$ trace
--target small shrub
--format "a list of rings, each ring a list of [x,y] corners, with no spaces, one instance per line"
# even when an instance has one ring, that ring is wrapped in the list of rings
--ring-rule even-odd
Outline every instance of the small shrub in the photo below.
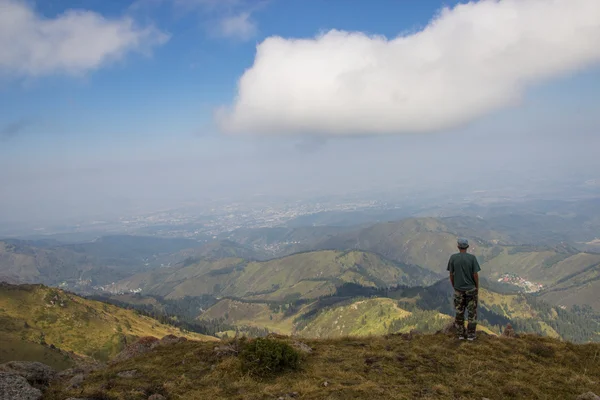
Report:
[[[248,342],[244,346],[240,356],[242,363],[242,371],[253,376],[263,377],[270,376],[289,370],[294,370],[298,369],[300,362],[300,355],[298,351],[288,344],[278,340],[267,338],[258,338]]]

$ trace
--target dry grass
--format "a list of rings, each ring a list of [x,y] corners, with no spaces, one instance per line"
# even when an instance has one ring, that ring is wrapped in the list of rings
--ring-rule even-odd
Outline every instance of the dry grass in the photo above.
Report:
[[[216,338],[193,333],[184,333],[180,329],[160,323],[153,319],[119,307],[83,298],[57,289],[53,289],[40,285],[5,285],[0,287],[0,341],[18,341],[25,351],[34,343],[40,344],[43,335],[44,343],[53,344],[63,350],[93,357],[104,361],[119,353],[124,345],[124,338],[130,342],[136,338],[147,336],[161,337],[171,334],[197,340],[217,340]]]
[[[480,399],[484,397],[492,399],[574,399],[577,395],[589,391],[600,392],[600,344],[577,345],[535,336],[526,336],[519,339],[502,339],[483,335],[475,342],[465,342],[443,335],[419,335],[411,339],[398,336],[303,341],[315,350],[302,361],[300,371],[285,373],[275,378],[264,380],[255,379],[243,374],[238,356],[218,356],[213,352],[214,343],[187,342],[161,348],[155,351],[113,366],[89,376],[81,389],[70,391],[56,385],[46,395],[47,400],[63,400],[69,396],[101,399],[128,400],[145,399],[153,393],[161,393],[170,400],[181,399],[275,399],[296,392],[299,399]],[[134,379],[117,378],[118,371],[137,369],[141,375]]]

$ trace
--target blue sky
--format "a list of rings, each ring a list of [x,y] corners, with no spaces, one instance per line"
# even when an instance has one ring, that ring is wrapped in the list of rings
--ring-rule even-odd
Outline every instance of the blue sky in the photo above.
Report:
[[[376,8],[363,1],[298,1],[244,2],[233,10],[218,6],[214,9],[202,4],[186,6],[167,1],[153,2],[102,1],[60,1],[36,2],[36,12],[51,19],[70,9],[82,9],[94,11],[108,18],[119,18],[129,14],[141,24],[151,23],[171,36],[165,45],[154,48],[149,56],[133,54],[109,65],[88,70],[81,76],[65,76],[61,73],[38,77],[20,77],[3,82],[1,96],[2,113],[0,127],[22,120],[30,122],[23,129],[23,141],[44,142],[44,150],[63,134],[81,145],[106,143],[124,136],[136,141],[140,136],[164,139],[165,131],[172,135],[206,134],[211,124],[213,107],[230,102],[235,94],[237,81],[244,71],[252,65],[257,43],[272,35],[287,37],[312,37],[322,31],[333,29],[370,32],[392,37],[404,30],[418,29],[426,24],[443,3],[436,1],[379,1]],[[220,19],[255,8],[251,17],[256,26],[256,34],[248,37],[221,36],[211,31]]]
[[[196,196],[261,186],[275,192],[317,182],[322,188],[347,179],[350,188],[355,174],[339,164],[365,170],[374,166],[376,179],[386,183],[401,167],[412,169],[424,158],[434,166],[448,143],[484,138],[471,151],[479,155],[498,151],[521,153],[516,163],[542,174],[563,158],[579,160],[582,171],[594,166],[593,154],[585,152],[598,141],[600,94],[600,51],[593,49],[592,39],[600,33],[600,10],[595,0],[556,1],[554,8],[537,0],[475,2],[457,7],[457,1],[411,0],[255,0],[60,0],[44,1],[0,0],[0,9],[28,14],[20,24],[0,29],[0,168],[11,172],[0,180],[4,213],[19,219],[52,211],[91,213],[112,198],[163,205]],[[478,166],[459,161],[453,167],[479,169],[483,175],[505,168],[500,157],[483,157]],[[547,143],[543,163],[530,162],[543,143]],[[181,197],[164,196],[164,192],[175,193],[185,184]],[[431,170],[421,172],[426,182]]]

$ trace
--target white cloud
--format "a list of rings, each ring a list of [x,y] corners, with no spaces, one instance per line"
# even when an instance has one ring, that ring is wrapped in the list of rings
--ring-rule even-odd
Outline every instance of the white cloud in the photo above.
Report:
[[[251,20],[249,12],[243,12],[238,15],[226,17],[219,22],[218,33],[220,36],[243,40],[248,40],[255,36],[257,32],[257,27],[255,22]]]
[[[95,12],[70,10],[52,19],[41,16],[25,2],[18,0],[0,0],[0,71],[23,76],[38,76],[56,73],[79,74],[95,69],[109,62],[120,59],[128,53],[134,51],[147,52],[154,46],[162,44],[169,39],[167,35],[152,27],[138,27],[131,18],[107,19]]]
[[[232,106],[218,111],[216,117],[223,131],[230,133],[311,133],[338,135],[365,134],[388,134],[437,131],[460,126],[497,109],[518,103],[524,91],[530,85],[591,66],[600,61],[600,0],[482,0],[444,9],[421,31],[389,40],[384,37],[355,32],[330,31],[313,39],[288,39],[272,36],[259,44],[253,66],[244,73],[239,82],[237,96]]]
[[[252,18],[252,14],[257,10],[265,6],[269,2],[265,0],[258,1],[254,0],[136,0],[130,8],[131,11],[138,11],[145,8],[151,8],[165,4],[170,4],[181,14],[196,13],[201,16],[202,24],[206,27],[209,34],[214,37],[227,38],[246,41],[256,36],[258,29],[257,22]]]

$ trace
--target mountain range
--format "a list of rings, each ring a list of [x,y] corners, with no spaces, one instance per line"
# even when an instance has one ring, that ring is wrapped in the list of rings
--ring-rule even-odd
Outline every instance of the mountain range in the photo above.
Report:
[[[121,306],[135,308],[161,320],[170,314],[198,332],[232,336],[239,332],[275,332],[316,337],[404,331],[416,328],[429,332],[439,328],[452,316],[445,268],[448,257],[455,249],[457,236],[466,236],[472,245],[469,250],[479,258],[486,287],[481,296],[483,328],[496,334],[509,322],[527,331],[578,341],[598,340],[596,325],[600,311],[597,291],[600,287],[600,253],[585,251],[575,242],[552,242],[544,235],[532,236],[529,243],[518,242],[519,236],[511,228],[524,222],[491,214],[493,222],[477,217],[414,218],[356,226],[281,227],[238,230],[208,242],[153,237],[119,236],[102,237],[86,243],[60,243],[53,240],[24,241],[11,239],[0,242],[0,280],[16,283],[42,283],[67,289]],[[553,226],[558,232],[569,232],[580,219],[568,216],[525,214],[539,226]],[[571,221],[563,231],[556,224],[556,218]]]

